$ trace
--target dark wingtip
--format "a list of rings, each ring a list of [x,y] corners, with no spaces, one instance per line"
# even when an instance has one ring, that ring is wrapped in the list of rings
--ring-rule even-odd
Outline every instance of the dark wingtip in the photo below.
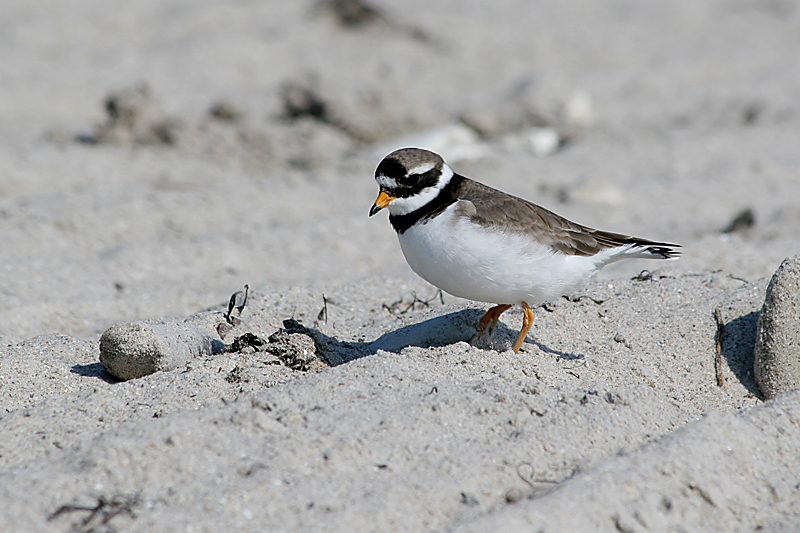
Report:
[[[653,245],[649,245],[645,248],[647,252],[665,259],[671,259],[676,258],[681,255],[681,251],[674,249],[677,248],[681,248],[681,245],[668,243],[656,243]]]

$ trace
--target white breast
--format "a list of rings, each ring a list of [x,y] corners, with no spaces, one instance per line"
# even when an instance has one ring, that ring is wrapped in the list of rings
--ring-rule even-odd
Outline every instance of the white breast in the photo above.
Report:
[[[430,283],[455,296],[484,302],[516,304],[524,301],[534,306],[577,290],[601,265],[598,257],[569,256],[561,253],[555,253],[548,247],[540,244],[529,235],[494,231],[470,222],[468,218],[455,215],[457,204],[453,204],[437,217],[416,224],[398,237],[406,259],[412,270]]]

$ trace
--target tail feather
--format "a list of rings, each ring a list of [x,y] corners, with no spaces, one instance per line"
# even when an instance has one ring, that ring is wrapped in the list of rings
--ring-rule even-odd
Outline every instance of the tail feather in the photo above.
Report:
[[[644,239],[629,238],[626,242],[613,253],[609,259],[609,262],[614,262],[619,260],[636,258],[655,259],[664,259],[668,260],[677,258],[682,252],[675,248],[681,248],[681,245],[669,243],[648,241]]]

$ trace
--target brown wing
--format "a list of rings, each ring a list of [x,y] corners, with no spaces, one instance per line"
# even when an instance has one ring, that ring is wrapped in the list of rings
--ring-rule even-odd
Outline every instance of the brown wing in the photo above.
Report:
[[[476,205],[475,213],[470,215],[473,222],[483,225],[498,227],[503,231],[512,232],[529,233],[542,243],[546,244],[567,255],[591,256],[607,248],[612,248],[632,244],[646,248],[650,253],[667,258],[680,254],[676,251],[671,249],[680,245],[657,242],[594,229],[575,223],[548,210],[525,200],[502,192],[472,180],[465,179],[458,193],[460,199],[472,201]]]

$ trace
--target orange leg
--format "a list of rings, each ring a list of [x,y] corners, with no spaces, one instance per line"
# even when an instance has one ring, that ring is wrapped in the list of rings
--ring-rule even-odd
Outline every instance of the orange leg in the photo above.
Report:
[[[522,302],[522,306],[524,314],[523,325],[518,337],[513,347],[513,352],[518,353],[525,339],[528,332],[532,326],[534,318],[534,313],[533,311],[526,302]]]
[[[513,306],[509,304],[501,304],[489,309],[482,318],[476,327],[478,337],[480,337],[488,327],[488,332],[491,333],[496,326],[501,314]]]

